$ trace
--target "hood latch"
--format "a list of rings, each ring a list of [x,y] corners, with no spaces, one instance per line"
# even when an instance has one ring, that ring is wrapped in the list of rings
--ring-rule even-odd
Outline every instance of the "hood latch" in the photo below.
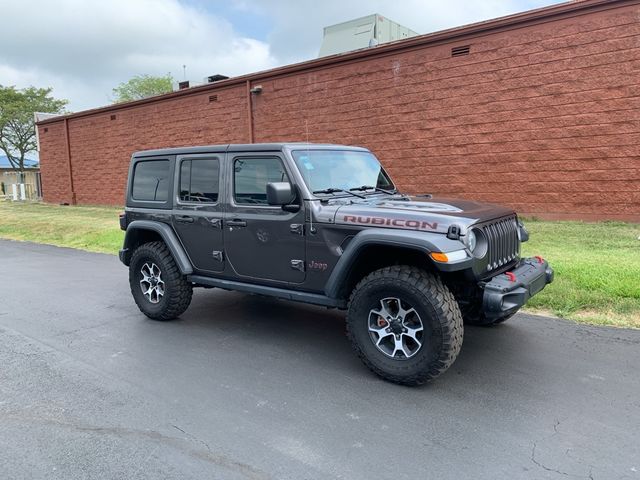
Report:
[[[453,225],[450,225],[447,231],[447,238],[454,240],[459,240],[461,235],[461,227],[455,224],[451,224]]]

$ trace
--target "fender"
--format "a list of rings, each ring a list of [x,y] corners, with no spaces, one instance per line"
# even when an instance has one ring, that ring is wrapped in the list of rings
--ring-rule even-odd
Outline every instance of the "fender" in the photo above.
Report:
[[[130,248],[136,244],[136,234],[143,230],[153,231],[159,234],[169,249],[180,271],[184,275],[189,275],[193,273],[193,267],[183,247],[172,228],[167,224],[160,222],[145,220],[135,220],[128,225],[125,236],[123,248],[120,252],[120,259],[125,265],[129,265],[131,253]]]
[[[351,268],[355,263],[359,255],[365,247],[373,245],[380,246],[380,245],[405,248],[419,251],[427,255],[431,252],[448,252],[464,248],[459,241],[449,239],[444,234],[410,230],[396,230],[379,228],[369,229],[361,231],[351,240],[346,249],[336,264],[325,286],[326,297],[337,298],[341,287],[347,277]],[[439,271],[455,271],[471,268],[473,260],[471,258],[452,264],[432,262]]]

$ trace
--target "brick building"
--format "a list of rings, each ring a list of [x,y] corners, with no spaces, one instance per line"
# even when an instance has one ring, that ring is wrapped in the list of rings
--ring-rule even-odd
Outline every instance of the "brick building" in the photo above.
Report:
[[[383,162],[403,191],[467,197],[510,205],[523,214],[545,218],[612,219],[640,221],[640,0],[588,0],[571,2],[366,49],[230,79],[135,102],[75,113],[38,123],[44,201],[86,204],[122,204],[130,154],[135,150],[186,145],[304,140],[362,145],[371,149]],[[260,84],[260,94],[249,91]]]

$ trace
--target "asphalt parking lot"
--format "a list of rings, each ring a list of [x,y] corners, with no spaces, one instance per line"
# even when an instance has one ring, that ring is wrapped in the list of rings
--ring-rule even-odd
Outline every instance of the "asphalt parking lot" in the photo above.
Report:
[[[434,384],[419,388],[401,387],[378,380],[357,360],[344,336],[343,314],[320,308],[218,290],[196,290],[192,305],[181,320],[169,323],[152,322],[138,312],[128,290],[127,271],[115,257],[27,243],[0,241],[0,458],[0,479],[148,478],[205,479],[450,479],[640,478],[640,331],[580,326],[564,321],[521,314],[498,329],[467,328],[462,353],[452,368]]]

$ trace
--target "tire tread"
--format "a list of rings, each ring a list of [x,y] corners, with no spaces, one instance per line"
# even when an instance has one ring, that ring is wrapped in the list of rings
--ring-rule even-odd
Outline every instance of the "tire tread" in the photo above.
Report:
[[[185,312],[191,302],[193,289],[192,285],[181,273],[170,251],[164,242],[160,241],[156,241],[143,244],[135,250],[132,256],[130,264],[130,285],[133,297],[140,311],[150,318],[155,320],[164,321],[172,320],[178,317]],[[139,288],[133,272],[133,267],[141,256],[149,256],[149,254],[155,254],[160,258],[163,264],[162,273],[165,283],[171,285],[167,290],[168,295],[166,308],[157,313],[152,313],[145,309],[139,296],[135,294],[134,288]]]
[[[405,265],[398,265],[383,268],[375,271],[362,279],[353,290],[349,300],[349,308],[360,290],[366,285],[390,282],[401,282],[421,292],[434,309],[440,322],[440,326],[442,338],[442,347],[438,359],[429,364],[425,361],[424,368],[414,375],[395,375],[384,371],[373,364],[359,346],[353,335],[352,329],[356,319],[350,318],[350,308],[347,317],[347,335],[353,347],[360,358],[368,368],[381,377],[392,382],[407,385],[420,385],[434,379],[446,371],[454,362],[461,348],[463,340],[463,320],[458,304],[450,291],[438,277],[416,267]]]

